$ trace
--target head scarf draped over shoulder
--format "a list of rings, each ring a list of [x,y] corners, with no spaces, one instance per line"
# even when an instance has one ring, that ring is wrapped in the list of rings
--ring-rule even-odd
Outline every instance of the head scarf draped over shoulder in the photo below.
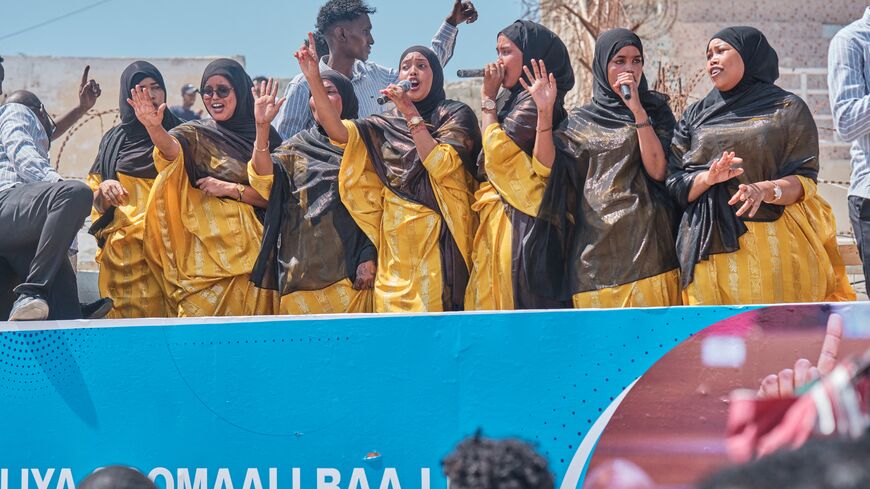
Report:
[[[236,100],[236,107],[231,117],[225,121],[216,121],[212,119],[191,121],[177,127],[171,133],[181,143],[185,166],[191,185],[201,178],[211,176],[225,181],[248,184],[246,166],[251,157],[256,137],[256,126],[254,116],[254,100],[251,91],[253,82],[242,66],[235,60],[223,58],[212,62],[206,67],[202,76],[200,89],[202,93],[209,78],[218,75],[225,77],[232,87]],[[269,146],[270,152],[281,144],[281,139],[274,128],[270,128]],[[225,163],[216,168],[210,163],[214,157]]]
[[[543,60],[549,73],[553,73],[557,86],[557,98],[554,106],[553,125],[558,126],[567,114],[564,105],[565,95],[574,87],[575,78],[567,47],[558,35],[542,25],[528,20],[517,20],[499,33],[515,44],[522,53],[524,66],[531,68],[531,60]],[[527,91],[518,82],[509,90],[503,91],[499,103],[498,118],[507,134],[526,154],[531,154],[534,144],[537,115],[537,110]]]
[[[396,108],[391,111],[354,121],[375,170],[383,184],[402,198],[441,213],[428,173],[422,163],[404,117]],[[446,99],[443,84],[443,71],[436,55],[428,47],[416,46],[404,51],[400,61],[411,52],[419,52],[426,57],[433,71],[433,80],[430,92],[423,100],[414,104],[424,120],[428,130],[437,143],[449,145],[455,150],[468,173],[474,175],[477,157],[481,149],[481,134],[477,117],[470,107],[460,102]],[[446,310],[461,310],[469,271],[447,225],[441,227],[440,247],[445,280],[442,301]]]
[[[748,231],[744,221],[772,222],[778,219],[784,211],[783,206],[764,203],[753,218],[735,216],[737,208],[727,204],[739,183],[751,183],[794,175],[804,176],[816,180],[818,173],[818,133],[810,111],[800,98],[774,85],[779,75],[777,54],[760,31],[752,27],[740,26],[725,28],[710,39],[721,39],[734,47],[744,62],[744,75],[735,87],[727,91],[713,90],[703,99],[687,108],[675,131],[669,165],[668,190],[684,210],[678,231],[677,251],[681,266],[683,288],[692,283],[695,264],[713,254],[732,252],[739,250],[738,238]],[[743,175],[712,187],[694,202],[687,201],[695,176],[706,169],[722,155],[723,151],[734,151],[738,157],[748,158]]]
[[[145,179],[153,179],[158,176],[153,160],[153,144],[144,126],[138,120],[133,109],[127,102],[131,92],[145,78],[153,78],[161,88],[166,92],[166,85],[160,71],[151,63],[144,61],[136,61],[128,66],[122,73],[120,80],[119,105],[121,123],[108,131],[102,138],[96,159],[89,173],[99,174],[103,181],[117,178],[118,173]],[[110,207],[88,230],[94,236],[113,221],[115,207]],[[162,125],[167,131],[183,123],[169,110],[164,110]],[[98,244],[102,244],[103,240],[98,238]]]
[[[320,126],[296,134],[272,154],[274,180],[264,221],[264,236],[260,252],[251,275],[252,282],[261,288],[277,290],[283,295],[302,290],[321,290],[345,278],[356,279],[356,267],[363,262],[376,259],[376,249],[353,220],[342,203],[338,191],[338,176],[343,150],[333,145]],[[323,80],[328,80],[337,88],[342,100],[341,119],[357,118],[358,102],[350,82],[343,74],[330,70],[321,73]]]

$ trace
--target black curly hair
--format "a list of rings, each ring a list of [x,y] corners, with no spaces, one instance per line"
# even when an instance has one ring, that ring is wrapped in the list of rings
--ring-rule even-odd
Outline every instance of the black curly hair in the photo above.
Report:
[[[317,17],[316,26],[317,31],[323,34],[328,34],[330,29],[336,24],[343,21],[352,21],[364,15],[370,15],[375,13],[376,9],[372,8],[363,0],[328,0],[320,9]]]
[[[324,35],[319,31],[313,32],[315,40],[315,48],[319,56],[321,56],[329,54],[329,49],[327,41]],[[309,41],[307,37],[304,41],[304,43],[307,47],[309,45]]]
[[[449,478],[451,489],[554,489],[554,480],[546,461],[527,443],[514,439],[496,440],[482,437],[479,433],[474,436],[464,439],[442,462],[443,473]]]

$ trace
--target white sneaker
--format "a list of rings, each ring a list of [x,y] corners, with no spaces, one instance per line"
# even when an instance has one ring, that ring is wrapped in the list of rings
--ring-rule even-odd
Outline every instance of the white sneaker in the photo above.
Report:
[[[40,297],[28,295],[21,295],[15,302],[12,308],[9,318],[10,321],[26,321],[43,320],[47,319],[49,312],[49,308],[47,302]]]

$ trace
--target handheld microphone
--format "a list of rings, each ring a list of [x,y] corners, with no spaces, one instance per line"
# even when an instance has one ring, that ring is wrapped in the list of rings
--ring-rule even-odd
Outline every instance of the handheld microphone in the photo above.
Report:
[[[628,85],[624,84],[623,84],[621,85],[620,86],[620,91],[623,98],[627,101],[631,99],[631,91]]]
[[[411,88],[411,82],[407,80],[403,80],[397,83],[398,88],[403,92],[408,92]],[[377,100],[378,105],[384,105],[390,101],[389,97],[385,95],[381,95]]]
[[[479,78],[484,76],[484,69],[458,69],[457,72],[457,77],[462,78]]]

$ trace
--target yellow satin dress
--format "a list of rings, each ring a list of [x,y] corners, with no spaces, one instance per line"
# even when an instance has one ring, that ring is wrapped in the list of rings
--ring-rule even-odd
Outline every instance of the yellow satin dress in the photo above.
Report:
[[[259,289],[248,279],[259,252],[263,230],[252,206],[229,198],[210,197],[191,185],[184,166],[184,154],[180,151],[175,160],[169,160],[155,147],[154,161],[159,173],[149,198],[146,218],[145,249],[149,265],[157,276],[170,306],[170,315],[179,317],[236,316],[271,314],[275,313],[276,293]],[[210,164],[215,169],[224,163],[214,155]]]
[[[377,174],[354,122],[343,121],[349,133],[348,143],[344,146],[344,155],[340,168],[339,191],[343,202],[357,224],[378,249],[378,265],[374,290],[374,312],[417,312],[442,311],[443,278],[439,240],[442,225],[447,225],[467,265],[470,269],[475,218],[471,210],[470,176],[465,170],[458,153],[450,145],[440,144],[430,154],[423,163],[429,175],[435,195],[443,216],[425,206],[403,199],[383,184]]]
[[[145,212],[150,191],[154,183],[153,179],[140,178],[118,173],[116,179],[129,193],[127,204],[117,207],[114,212],[113,220],[95,236],[99,240],[104,240],[103,246],[97,250],[96,261],[99,265],[98,287],[101,297],[110,297],[114,303],[114,308],[108,313],[107,318],[137,318],[166,317],[169,313],[169,307],[157,277],[148,265],[144,251]],[[88,176],[87,183],[95,192],[103,180],[100,174],[93,173]],[[94,222],[101,217],[102,213],[93,208],[91,216]]]
[[[473,264],[465,299],[466,310],[514,310],[514,293],[512,279],[512,225],[505,206],[505,201],[519,211],[533,217],[537,215],[543,196],[550,170],[524,152],[506,133],[498,123],[493,123],[486,128],[483,135],[483,147],[487,179],[475,193],[472,210],[478,213],[480,224],[474,237],[472,259]]]
[[[801,201],[785,207],[783,215],[775,222],[745,222],[748,230],[739,240],[740,249],[735,252],[711,255],[709,259],[696,264],[693,281],[684,292],[684,300],[690,305],[762,304],[812,302],[847,301],[855,300],[856,295],[848,281],[836,241],[836,223],[830,205],[818,195],[816,183],[811,179],[799,176],[805,194]]]

